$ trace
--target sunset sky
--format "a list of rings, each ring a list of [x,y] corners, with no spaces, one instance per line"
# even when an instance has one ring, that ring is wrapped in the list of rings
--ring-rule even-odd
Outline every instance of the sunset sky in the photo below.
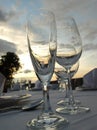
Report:
[[[16,76],[16,77],[20,77],[24,76],[25,77],[29,77],[29,76],[34,78],[33,69],[30,59],[28,51],[26,36],[26,28],[25,30],[26,23],[26,19],[29,13],[34,9],[41,8],[45,8],[53,11],[57,17],[60,15],[70,15],[74,17],[78,26],[79,31],[82,39],[83,48],[83,52],[81,57],[80,60],[80,65],[79,70],[76,76],[82,76],[92,69],[97,67],[97,0],[1,0],[0,3],[0,56],[6,53],[7,52],[15,52],[20,58],[21,63],[23,67],[20,71]]]

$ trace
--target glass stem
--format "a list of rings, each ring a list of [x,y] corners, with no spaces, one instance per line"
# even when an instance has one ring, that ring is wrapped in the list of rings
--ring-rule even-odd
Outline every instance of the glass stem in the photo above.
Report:
[[[42,112],[46,114],[48,114],[52,113],[52,111],[50,103],[49,94],[49,90],[47,86],[48,85],[44,85],[43,90],[43,101],[44,99],[43,106],[43,111]]]
[[[63,82],[65,82],[66,89],[65,98],[68,98],[69,100],[68,88],[68,79],[67,79]]]
[[[74,99],[72,88],[71,81],[70,69],[67,70],[68,82],[68,91],[69,89],[68,93],[69,99],[69,103],[70,105],[74,105],[75,104]]]

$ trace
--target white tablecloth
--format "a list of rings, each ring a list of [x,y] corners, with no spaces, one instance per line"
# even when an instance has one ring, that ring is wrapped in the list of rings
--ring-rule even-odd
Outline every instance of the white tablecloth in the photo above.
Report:
[[[86,113],[74,115],[66,115],[62,114],[62,116],[68,119],[70,123],[68,127],[63,129],[66,130],[97,130],[97,91],[74,91],[74,95],[76,99],[80,100],[83,106],[89,107],[91,110],[91,111]],[[38,113],[39,114],[41,110],[39,107],[39,109],[31,111],[27,111],[23,112],[16,110],[18,111],[12,111],[4,113],[0,113],[0,130],[27,130],[26,123],[30,120],[37,117]],[[50,100],[53,111],[55,112],[55,109],[58,107],[57,102],[64,98],[64,92],[60,92],[57,90],[50,90]],[[32,94],[32,99],[42,98],[42,91],[35,91],[31,92],[31,91],[26,92]],[[10,94],[8,95],[16,94],[16,92],[12,92],[7,94]],[[22,93],[17,91],[17,94]]]

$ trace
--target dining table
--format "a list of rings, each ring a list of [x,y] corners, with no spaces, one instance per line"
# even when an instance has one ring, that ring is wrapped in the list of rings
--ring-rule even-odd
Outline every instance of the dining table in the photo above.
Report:
[[[69,122],[68,126],[63,125],[61,129],[62,130],[97,130],[97,90],[73,90],[73,94],[75,99],[79,100],[82,103],[79,105],[86,107],[90,108],[91,109],[87,112],[85,112],[77,114],[69,115],[71,114],[64,114],[56,113],[56,108],[58,108],[59,107],[57,103],[59,101],[63,99],[64,99],[65,95],[65,90],[64,92],[60,91],[58,89],[56,90],[49,90],[50,102],[53,112],[60,115],[68,120]],[[16,109],[0,113],[0,130],[26,130],[28,129],[27,124],[27,122],[37,117],[40,113],[42,108],[42,104],[35,109],[27,111],[23,111]],[[32,100],[41,99],[43,94],[42,91],[43,90],[37,91],[31,91],[25,90],[22,90],[18,91],[11,91],[4,94],[7,96],[11,96],[23,94],[31,94],[30,100]],[[54,129],[57,130],[57,129],[58,128]]]

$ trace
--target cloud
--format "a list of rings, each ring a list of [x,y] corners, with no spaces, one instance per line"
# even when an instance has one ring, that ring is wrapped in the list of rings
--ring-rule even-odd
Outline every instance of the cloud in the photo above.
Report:
[[[17,14],[18,13],[12,10],[8,11],[8,12],[2,9],[0,9],[0,22],[6,22],[13,18],[15,18]]]
[[[2,54],[8,52],[16,52],[17,50],[17,48],[15,44],[7,41],[5,40],[0,39],[0,54]]]
[[[25,66],[25,70],[30,68],[30,64],[28,67],[28,58],[25,58],[24,54],[28,52],[27,47],[26,35],[24,29],[20,26],[24,26],[23,23],[24,25],[26,15],[32,10],[38,8],[46,8],[53,11],[58,18],[62,17],[66,15],[70,15],[74,17],[77,23],[82,39],[83,48],[83,52],[81,58],[82,59],[83,59],[81,66],[83,66],[88,69],[89,64],[93,63],[93,66],[95,61],[95,67],[97,63],[96,64],[96,60],[97,53],[96,55],[97,43],[97,25],[96,27],[97,21],[97,14],[96,16],[97,8],[97,0],[91,0],[93,1],[87,0],[34,0],[30,1],[22,0],[14,0],[7,4],[2,1],[0,1],[0,40],[0,52],[2,53],[8,51],[12,51],[16,52],[20,55],[23,54],[23,59]],[[16,27],[16,21],[18,23],[18,27]],[[11,1],[9,0],[6,2]],[[2,25],[3,23],[4,27]],[[14,27],[15,25],[15,28],[12,27]]]
[[[86,10],[86,8],[85,8],[84,7],[87,5],[91,3],[91,1],[85,0],[86,1],[82,0],[67,0],[69,1],[65,0],[60,0],[62,1],[58,0],[51,0],[47,1],[49,0],[44,0],[43,5],[44,3],[44,7],[49,9],[53,10],[55,14],[59,15],[61,13],[63,15],[64,15],[71,12],[77,13],[79,12],[75,12],[76,10],[80,12],[83,11],[83,8],[84,8],[84,10]]]
[[[95,0],[90,1],[88,0],[67,0],[69,1],[60,0],[62,1],[58,0],[52,0],[46,1],[44,0],[44,4],[46,8],[51,9],[52,9],[58,18],[60,17],[64,17],[66,15],[70,15],[74,17],[77,23],[78,27],[79,30],[81,35],[83,47],[83,51],[88,51],[89,53],[89,50],[96,50],[97,48],[97,42],[96,44],[97,38],[97,25],[96,27],[97,19],[97,15],[96,17],[95,12],[97,12],[97,1]]]
[[[60,17],[64,17],[65,15],[70,15],[74,17],[77,23],[78,27],[79,28],[80,32],[81,33],[82,39],[84,41],[84,40],[87,40],[87,37],[85,37],[87,35],[88,36],[88,34],[90,34],[90,36],[88,37],[89,39],[88,40],[90,40],[92,37],[94,37],[95,34],[94,34],[95,33],[94,30],[95,28],[97,28],[96,26],[96,23],[97,23],[97,15],[95,15],[95,12],[97,12],[97,0],[92,0],[92,1],[86,0],[84,1],[84,0],[68,0],[67,2],[66,0],[62,0],[60,1],[60,0],[56,0],[56,1],[55,0],[49,0],[48,2],[47,0],[44,0],[44,6],[45,6],[45,8],[50,9],[55,13],[56,17],[60,18]],[[85,42],[83,42],[85,44]],[[93,33],[94,32],[94,33]],[[93,34],[92,34],[93,33]],[[90,38],[89,37],[90,37]]]
[[[0,29],[0,38],[2,41],[1,40],[1,44],[3,40],[4,42],[4,49],[6,46],[6,51],[8,49],[9,45],[9,43],[13,43],[11,45],[13,44],[15,46],[16,50],[15,53],[17,50],[18,55],[19,54],[26,52],[27,52],[27,47],[26,32],[22,29],[21,25],[20,28],[18,28],[15,26],[16,27],[6,24],[1,24]],[[1,49],[0,51],[2,51]],[[13,49],[14,51],[14,48]]]
[[[96,29],[92,30],[87,34],[85,38],[88,39],[88,40],[93,42],[95,39],[96,37],[97,39],[97,29],[95,30]]]
[[[0,9],[0,21],[6,21],[6,13],[4,12]]]
[[[29,69],[25,69],[27,70],[21,70],[17,73],[31,73],[33,71]]]
[[[24,69],[24,73],[29,73],[33,71],[31,70],[27,70],[29,69],[25,70]]]
[[[89,43],[91,44],[87,44],[83,45],[83,49],[84,51],[97,50],[97,44],[95,44]]]

